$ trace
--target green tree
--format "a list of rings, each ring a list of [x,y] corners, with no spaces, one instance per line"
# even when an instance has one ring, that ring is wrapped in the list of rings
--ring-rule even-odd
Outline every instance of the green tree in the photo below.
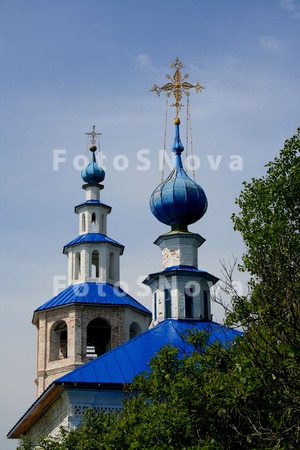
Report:
[[[163,348],[150,362],[150,371],[137,377],[135,381],[129,388],[127,392],[128,397],[124,402],[124,408],[118,415],[100,414],[89,411],[78,429],[71,432],[62,438],[60,444],[45,439],[40,442],[40,448],[52,450],[125,449],[166,449],[170,450],[179,448],[194,449],[221,449],[226,441],[231,438],[230,433],[226,434],[222,417],[226,412],[224,405],[228,382],[224,377],[224,386],[214,390],[213,385],[219,385],[223,375],[228,377],[227,361],[229,350],[218,342],[208,346],[209,335],[204,332],[191,332],[181,338],[185,341],[192,344],[194,350],[189,354],[180,355],[179,350],[169,345]],[[18,450],[26,450],[21,445]]]
[[[233,310],[234,316],[229,318],[248,326],[254,320],[259,320],[261,324],[274,326],[274,319],[282,318],[282,323],[285,329],[290,325],[299,332],[299,305],[300,275],[299,267],[300,249],[299,231],[300,227],[300,140],[300,127],[297,134],[285,142],[284,148],[276,158],[266,166],[268,168],[266,176],[244,183],[244,190],[236,201],[240,209],[239,213],[232,216],[235,230],[242,234],[246,249],[240,269],[246,271],[253,276],[251,283],[252,290],[250,300],[244,303],[238,298]]]
[[[297,134],[285,142],[284,148],[274,160],[267,165],[266,176],[244,183],[244,190],[236,201],[240,211],[232,216],[235,229],[242,234],[246,249],[240,270],[248,272],[252,277],[250,281],[250,295],[242,297],[233,296],[233,309],[227,318],[227,324],[240,323],[246,332],[240,351],[241,355],[248,355],[249,363],[253,365],[262,381],[260,392],[261,400],[254,408],[244,408],[239,412],[247,421],[249,428],[249,440],[261,443],[261,448],[296,448],[298,444],[300,411],[300,371],[300,214],[300,128]]]

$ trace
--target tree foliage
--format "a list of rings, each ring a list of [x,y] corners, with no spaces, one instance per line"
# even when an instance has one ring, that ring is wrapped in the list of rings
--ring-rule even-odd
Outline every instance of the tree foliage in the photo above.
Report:
[[[238,297],[234,310],[236,321],[248,326],[252,320],[262,318],[266,325],[274,326],[274,319],[282,318],[282,324],[290,323],[292,327],[296,326],[295,320],[299,318],[299,310],[300,274],[299,268],[300,248],[299,232],[300,228],[300,141],[300,127],[297,134],[285,142],[285,147],[275,159],[266,166],[268,168],[266,176],[244,183],[244,190],[236,201],[240,209],[239,213],[232,216],[235,230],[239,231],[242,235],[246,248],[241,269],[250,273],[253,277],[251,281],[252,293],[250,300],[243,304]]]
[[[228,325],[238,324],[244,328],[244,335],[236,339],[232,345],[223,346],[217,342],[208,346],[208,336],[202,332],[191,332],[182,338],[193,345],[193,351],[182,357],[177,349],[170,346],[165,347],[150,361],[150,371],[138,377],[128,391],[122,412],[117,415],[87,413],[78,429],[69,433],[63,432],[59,443],[44,438],[38,448],[55,450],[110,449],[202,449],[207,450],[238,449],[294,449],[300,447],[300,272],[299,268],[300,246],[300,205],[300,128],[297,134],[285,142],[284,148],[274,160],[267,165],[266,176],[244,184],[244,189],[236,201],[240,211],[233,216],[234,228],[242,234],[246,249],[240,269],[249,272],[251,276],[249,296],[233,296],[233,307],[226,320]],[[31,450],[30,443],[24,439],[18,450]]]

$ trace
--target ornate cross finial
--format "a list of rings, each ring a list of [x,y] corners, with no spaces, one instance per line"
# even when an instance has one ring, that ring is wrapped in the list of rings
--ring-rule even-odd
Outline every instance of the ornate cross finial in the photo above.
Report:
[[[93,129],[91,132],[84,133],[89,136],[90,141],[91,145],[95,145],[96,143],[96,137],[102,134],[100,133],[96,133],[95,130],[95,126],[94,124]]]
[[[190,75],[186,74],[182,77],[181,68],[185,67],[177,57],[170,67],[176,69],[172,79],[168,73],[166,76],[167,79],[172,80],[163,86],[159,87],[154,83],[150,91],[155,92],[160,95],[161,91],[165,91],[168,98],[173,94],[176,102],[171,105],[176,107],[176,119],[178,119],[178,113],[182,106],[184,105],[180,103],[182,97],[182,93],[185,93],[186,96],[189,96],[189,89],[195,88],[197,93],[204,89],[204,86],[201,86],[198,80],[195,85],[190,84],[189,82],[185,81]]]

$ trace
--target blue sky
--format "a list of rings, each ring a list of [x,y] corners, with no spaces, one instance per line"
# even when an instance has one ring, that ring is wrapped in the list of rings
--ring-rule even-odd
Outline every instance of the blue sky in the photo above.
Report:
[[[1,126],[0,143],[2,162],[0,195],[2,211],[1,230],[1,340],[2,346],[1,397],[4,416],[1,421],[0,448],[15,449],[17,443],[5,441],[5,435],[35,399],[34,377],[35,373],[36,333],[31,321],[33,310],[53,296],[53,277],[66,275],[67,261],[61,248],[78,235],[78,220],[72,209],[84,200],[80,172],[73,167],[76,156],[86,153],[86,133],[95,124],[101,135],[101,148],[106,157],[106,178],[101,200],[114,208],[108,219],[108,235],[126,246],[121,262],[121,279],[128,284],[130,293],[149,306],[149,298],[140,298],[136,278],[161,269],[161,251],[151,243],[169,229],[155,220],[148,207],[149,197],[160,181],[158,154],[163,145],[165,100],[148,91],[153,83],[164,85],[170,64],[178,55],[193,83],[199,80],[206,88],[201,94],[191,94],[191,106],[194,152],[202,161],[195,177],[207,193],[209,208],[203,219],[190,228],[205,237],[206,241],[199,253],[199,267],[221,276],[220,260],[242,255],[243,247],[240,236],[233,232],[230,217],[235,208],[234,200],[241,190],[243,181],[265,174],[264,164],[274,157],[299,126],[300,94],[299,90],[300,0],[189,0],[183,1],[133,0],[26,0],[0,0],[0,122]],[[150,170],[139,170],[138,151],[147,150]],[[54,150],[64,150],[66,161],[55,171],[53,165]],[[116,169],[118,154],[128,159],[128,169],[121,171]],[[242,159],[242,170],[231,171],[233,154]],[[173,128],[169,125],[167,137],[167,150],[172,146]],[[170,124],[175,111],[169,109]],[[215,318],[221,318],[220,311],[215,309]]]

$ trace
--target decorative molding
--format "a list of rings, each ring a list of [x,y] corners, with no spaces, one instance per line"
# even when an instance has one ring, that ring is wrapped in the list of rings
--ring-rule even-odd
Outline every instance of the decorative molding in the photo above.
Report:
[[[121,412],[122,408],[123,407],[115,406],[108,406],[110,405],[104,406],[94,406],[75,404],[77,405],[73,405],[73,412],[74,416],[82,416],[88,409],[92,409],[95,412],[105,412],[109,413],[113,412],[117,413]]]

